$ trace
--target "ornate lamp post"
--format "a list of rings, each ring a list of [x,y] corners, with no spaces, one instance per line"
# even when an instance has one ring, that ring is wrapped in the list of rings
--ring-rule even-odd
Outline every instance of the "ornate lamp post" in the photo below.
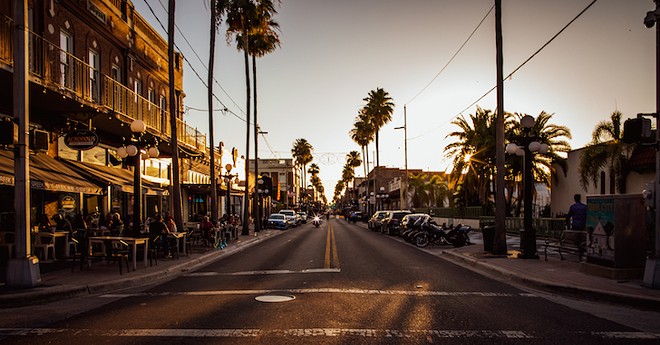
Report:
[[[231,191],[232,179],[238,175],[231,174],[231,171],[233,167],[232,164],[226,164],[225,168],[226,172],[222,177],[223,177],[226,185],[227,190],[226,195],[226,213],[228,217],[231,216],[231,204],[230,200],[231,196]]]
[[[532,198],[533,178],[532,174],[533,164],[532,154],[536,152],[547,153],[549,148],[548,144],[539,142],[540,138],[534,133],[532,129],[535,123],[535,119],[532,116],[526,115],[522,117],[520,122],[523,132],[521,136],[514,138],[514,142],[509,143],[506,147],[506,152],[510,154],[515,154],[523,157],[523,167],[524,217],[524,228],[521,232],[521,254],[517,257],[525,259],[538,259],[538,255],[536,249],[536,235],[532,223]]]
[[[146,159],[158,157],[160,153],[157,147],[157,139],[153,138],[145,138],[146,126],[142,120],[136,119],[131,123],[130,127],[132,134],[128,145],[117,148],[117,154],[123,159],[129,156],[134,157],[134,191],[133,214],[133,231],[137,236],[142,230],[142,194],[141,161]]]
[[[376,197],[380,200],[380,210],[384,210],[385,209],[384,204],[385,198],[389,198],[389,194],[385,192],[385,187],[380,186],[379,192]]]

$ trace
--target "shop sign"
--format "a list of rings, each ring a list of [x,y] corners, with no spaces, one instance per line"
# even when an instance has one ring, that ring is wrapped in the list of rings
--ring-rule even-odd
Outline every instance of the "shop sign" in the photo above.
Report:
[[[69,195],[65,195],[61,197],[60,202],[60,207],[63,211],[67,211],[66,212],[75,210],[76,206],[76,202],[74,198]]]
[[[75,130],[70,132],[65,135],[64,140],[65,145],[70,148],[76,150],[82,150],[80,151],[88,150],[97,146],[99,142],[99,138],[97,134],[90,130],[85,129],[81,130]]]

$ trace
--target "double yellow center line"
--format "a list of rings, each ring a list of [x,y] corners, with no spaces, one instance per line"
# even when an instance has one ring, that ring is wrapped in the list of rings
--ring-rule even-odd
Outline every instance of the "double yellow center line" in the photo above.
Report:
[[[325,252],[324,267],[325,269],[334,268],[339,268],[339,261],[337,251],[337,247],[335,237],[334,229],[331,223],[328,220],[328,228],[326,240]]]

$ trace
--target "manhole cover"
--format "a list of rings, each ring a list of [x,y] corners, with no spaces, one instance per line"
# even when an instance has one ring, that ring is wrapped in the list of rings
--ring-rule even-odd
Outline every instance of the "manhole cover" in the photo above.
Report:
[[[256,297],[255,299],[260,302],[269,303],[273,303],[286,302],[291,301],[295,299],[295,296],[291,295],[285,295],[287,294],[278,295],[272,294],[270,295],[264,295]]]

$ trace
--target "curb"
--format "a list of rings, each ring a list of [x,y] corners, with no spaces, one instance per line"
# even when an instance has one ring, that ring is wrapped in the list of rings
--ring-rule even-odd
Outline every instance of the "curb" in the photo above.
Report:
[[[520,276],[508,270],[484,262],[477,258],[472,257],[449,250],[445,250],[439,257],[456,264],[470,269],[478,273],[486,273],[501,281],[508,282],[515,282],[525,286],[547,292],[559,293],[588,300],[620,304],[658,311],[660,311],[660,299],[653,297],[645,297],[596,289],[571,286],[546,280],[536,278]]]
[[[250,247],[282,233],[273,231],[256,237],[247,241],[240,241],[222,250],[215,249],[203,254],[196,258],[169,267],[169,268],[142,275],[84,285],[62,285],[37,287],[21,292],[0,295],[0,308],[12,308],[40,304],[64,299],[105,293],[143,285],[167,279],[171,279],[183,274],[187,271],[192,270],[199,266],[210,264],[222,258],[241,252]]]

